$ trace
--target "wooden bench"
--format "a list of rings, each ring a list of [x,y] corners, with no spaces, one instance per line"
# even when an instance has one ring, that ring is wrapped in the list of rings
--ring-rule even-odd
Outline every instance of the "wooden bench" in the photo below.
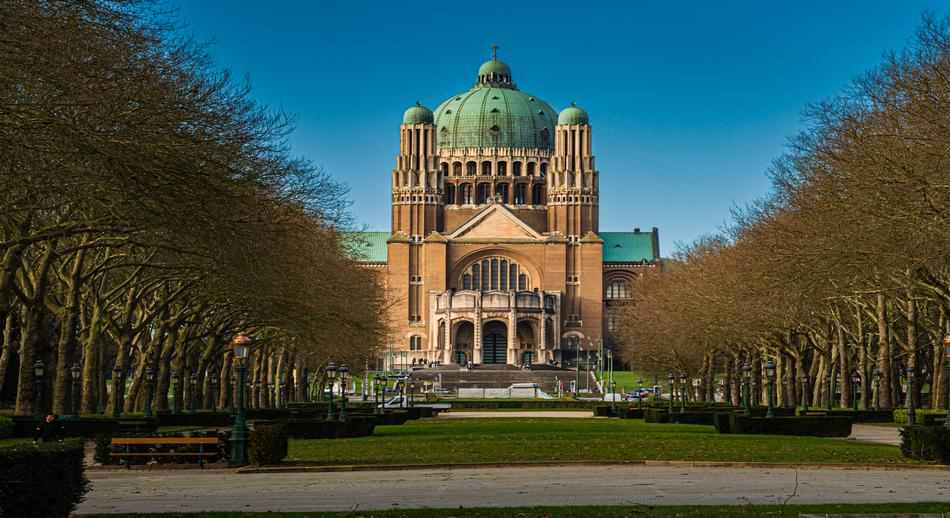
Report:
[[[121,462],[130,457],[158,457],[165,456],[198,457],[200,467],[204,468],[205,458],[221,455],[218,451],[205,452],[205,446],[217,446],[220,438],[214,437],[137,437],[135,438],[115,438],[110,441],[114,451],[116,447],[124,447],[125,451],[111,452],[109,456],[119,458]],[[181,452],[173,451],[157,452],[153,451],[147,452],[130,452],[132,446],[170,446],[180,445],[187,446],[198,445],[198,452]],[[126,463],[126,467],[130,469],[130,464]]]

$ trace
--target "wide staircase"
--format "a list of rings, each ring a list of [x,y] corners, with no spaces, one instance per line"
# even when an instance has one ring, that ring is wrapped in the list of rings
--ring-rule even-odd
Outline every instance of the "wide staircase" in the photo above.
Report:
[[[559,379],[564,390],[568,391],[570,382],[575,380],[576,372],[572,369],[566,369],[547,366],[535,366],[524,369],[511,365],[476,365],[469,369],[452,366],[441,366],[411,371],[411,378],[418,384],[422,382],[431,382],[435,388],[439,386],[454,393],[460,388],[467,389],[475,388],[496,389],[507,388],[516,383],[537,383],[544,392],[553,395],[556,391],[556,385]],[[588,385],[584,378],[585,370],[580,371],[580,386],[583,391]],[[589,381],[592,392],[597,390],[592,375]]]

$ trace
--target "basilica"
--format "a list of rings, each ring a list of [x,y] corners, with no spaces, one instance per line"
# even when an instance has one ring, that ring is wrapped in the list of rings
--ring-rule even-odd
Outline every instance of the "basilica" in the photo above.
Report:
[[[388,317],[392,356],[411,363],[472,365],[489,364],[525,365],[571,361],[581,351],[609,347],[614,310],[630,298],[636,277],[660,267],[658,231],[602,232],[599,227],[599,196],[601,181],[593,153],[593,127],[587,112],[573,103],[558,113],[541,98],[517,88],[510,66],[494,57],[480,66],[472,88],[447,98],[432,111],[418,102],[405,111],[399,130],[399,151],[391,177],[391,231],[362,233],[360,259],[367,267],[378,269],[390,302]]]

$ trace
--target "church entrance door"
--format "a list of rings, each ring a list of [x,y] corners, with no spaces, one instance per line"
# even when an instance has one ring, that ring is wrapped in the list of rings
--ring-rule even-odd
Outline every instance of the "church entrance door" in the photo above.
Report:
[[[507,327],[503,322],[493,321],[486,324],[483,332],[482,347],[483,363],[488,364],[507,364]]]

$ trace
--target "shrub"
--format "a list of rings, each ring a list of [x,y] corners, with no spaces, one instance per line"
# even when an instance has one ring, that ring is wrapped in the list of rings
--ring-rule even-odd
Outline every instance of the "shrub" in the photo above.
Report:
[[[731,414],[729,427],[730,433],[743,434],[761,434],[807,436],[834,437],[850,437],[852,421],[850,417],[838,416],[812,416],[763,418],[765,417],[752,417],[740,414]]]
[[[80,441],[68,441],[64,443],[48,443],[36,446],[26,441],[15,446],[0,448],[0,516],[13,516],[25,518],[68,517],[89,489],[89,483],[83,473],[83,447]]]
[[[935,425],[935,419],[942,419],[946,417],[947,411],[944,409],[915,409],[916,419],[916,424],[923,425]],[[899,408],[893,410],[893,422],[902,425],[907,424],[907,408]]]
[[[719,412],[714,414],[713,419],[713,423],[718,433],[732,433],[731,421],[731,417],[732,413],[726,412]]]
[[[687,409],[687,411],[682,413],[678,412],[674,412],[669,415],[669,420],[674,423],[685,424],[714,425],[714,411],[705,411],[691,410]]]
[[[0,416],[0,439],[6,438],[13,437],[14,433],[14,425],[13,420],[7,417]]]
[[[859,423],[870,422],[874,423],[889,422],[893,421],[893,415],[892,411],[886,410],[873,410],[869,409],[865,410],[839,409],[835,409],[825,412],[826,415],[835,416],[846,416],[851,417],[853,422]]]
[[[108,434],[100,434],[95,436],[95,444],[94,461],[103,465],[107,465],[111,463],[112,459],[110,454],[112,450],[111,445],[112,436]]]
[[[670,420],[669,410],[661,408],[648,408],[644,410],[644,420],[648,423],[668,423]]]
[[[936,461],[942,464],[950,464],[950,431],[943,426],[912,425],[914,426],[905,426],[900,429],[901,439],[901,453],[906,457],[919,460]]]
[[[278,464],[288,455],[288,440],[284,425],[275,423],[256,423],[248,442],[248,449],[249,461],[256,465],[267,465]]]

